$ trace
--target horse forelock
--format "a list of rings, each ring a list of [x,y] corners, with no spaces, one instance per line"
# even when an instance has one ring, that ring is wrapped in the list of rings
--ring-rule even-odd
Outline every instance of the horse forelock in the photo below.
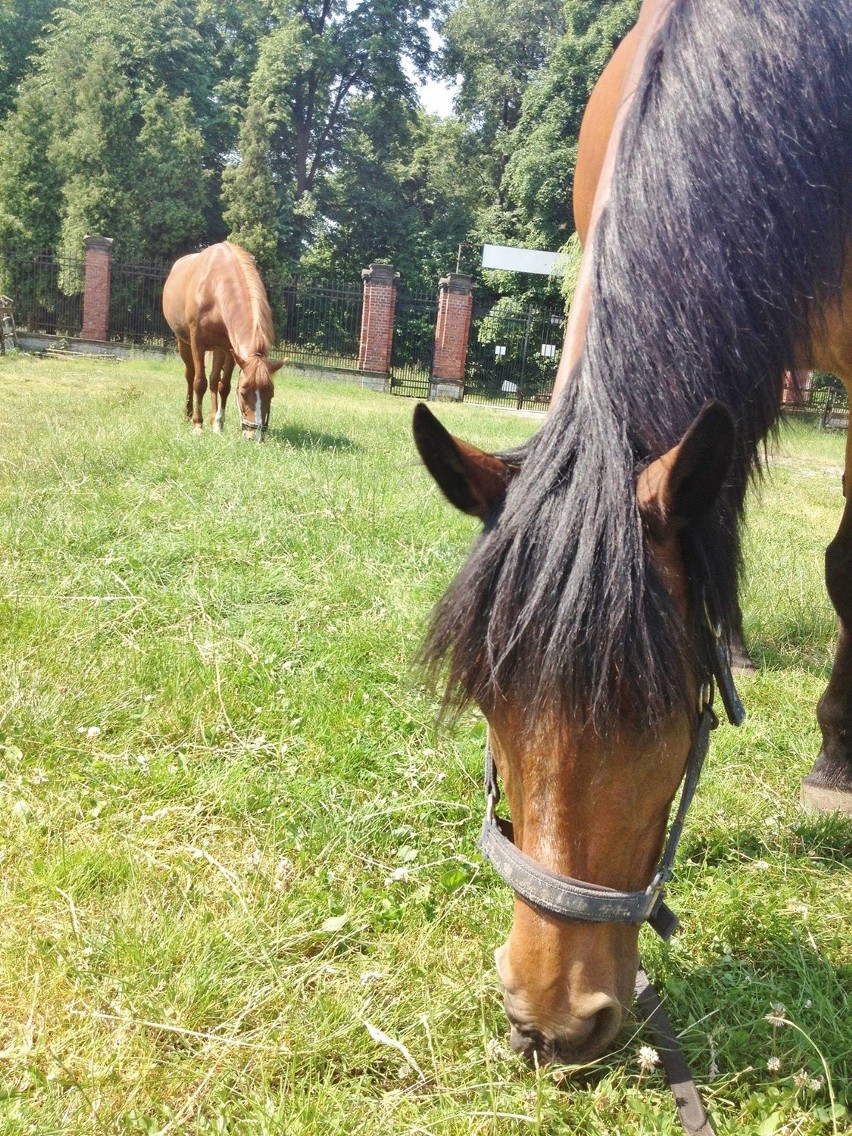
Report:
[[[274,385],[270,368],[270,361],[263,353],[251,354],[245,361],[245,365],[242,369],[240,380],[240,387],[244,392],[255,391],[262,393],[273,389]]]
[[[689,642],[646,549],[634,491],[638,471],[678,442],[706,401],[716,399],[732,409],[739,431],[733,467],[716,507],[682,542],[687,569],[730,633],[736,618],[740,523],[749,476],[760,470],[763,444],[778,420],[782,377],[809,336],[812,300],[838,295],[848,232],[852,175],[852,87],[848,0],[838,6],[814,0],[677,0],[646,62],[619,149],[610,200],[595,229],[590,309],[581,359],[542,428],[525,449],[525,465],[434,614],[425,656],[435,665],[448,659],[451,693],[487,706],[504,697],[526,703],[531,714],[591,723],[603,734],[623,715],[653,724],[686,700],[690,684]]]

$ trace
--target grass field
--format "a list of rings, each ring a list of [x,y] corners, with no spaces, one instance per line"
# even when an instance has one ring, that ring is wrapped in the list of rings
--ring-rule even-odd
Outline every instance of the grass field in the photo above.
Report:
[[[510,926],[511,896],[476,854],[484,725],[470,714],[450,734],[435,726],[435,702],[411,666],[429,610],[459,565],[476,527],[445,504],[419,466],[409,435],[412,402],[281,375],[266,446],[243,443],[230,416],[227,435],[194,437],[183,419],[179,363],[52,361],[10,356],[0,362],[0,651],[0,1136],[100,1133],[284,1134],[675,1134],[679,1129],[661,1073],[639,1068],[640,1028],[625,1028],[618,1050],[584,1073],[533,1070],[506,1051],[507,1028],[491,956]],[[643,932],[644,961],[669,1008],[719,1134],[753,1136],[852,1132],[852,824],[802,813],[796,798],[819,744],[813,708],[827,676],[834,622],[821,582],[822,551],[839,519],[843,439],[800,426],[787,428],[771,479],[749,508],[746,632],[761,671],[739,685],[750,716],[740,731],[720,727],[679,855],[671,898],[684,930],[668,947]],[[536,420],[479,408],[446,406],[439,413],[453,430],[486,447],[513,445],[535,430]],[[779,1002],[789,1026],[765,1020]]]

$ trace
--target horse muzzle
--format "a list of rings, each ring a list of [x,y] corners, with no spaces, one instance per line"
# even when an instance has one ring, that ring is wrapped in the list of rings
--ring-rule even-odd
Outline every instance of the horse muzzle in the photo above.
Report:
[[[504,1007],[511,1026],[510,1045],[513,1050],[540,1063],[581,1063],[596,1057],[605,1050],[619,1032],[625,1012],[624,1003],[616,994],[603,988],[609,983],[594,983],[571,989],[563,981],[567,976],[554,976],[554,984],[540,990],[528,990],[515,980],[508,962],[508,949],[504,946],[494,953],[499,978],[504,989]]]

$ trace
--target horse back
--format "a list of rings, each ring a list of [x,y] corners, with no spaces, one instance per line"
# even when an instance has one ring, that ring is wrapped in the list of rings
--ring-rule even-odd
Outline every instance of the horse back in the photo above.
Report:
[[[229,242],[222,242],[180,259],[174,266],[164,288],[163,306],[167,320],[178,338],[194,342],[203,349],[222,349],[245,355],[266,352],[273,339],[271,314],[265,290],[252,259],[245,251]]]

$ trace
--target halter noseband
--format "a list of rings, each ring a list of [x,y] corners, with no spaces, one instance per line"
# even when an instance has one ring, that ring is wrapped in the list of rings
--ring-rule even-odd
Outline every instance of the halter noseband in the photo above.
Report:
[[[713,707],[714,691],[718,687],[729,721],[738,727],[744,719],[745,711],[737,694],[720,630],[710,618],[705,602],[699,631],[705,641],[702,652],[705,668],[705,678],[701,685],[695,735],[688,754],[679,804],[654,878],[644,891],[624,891],[590,883],[563,875],[540,865],[514,845],[511,822],[495,815],[500,793],[490,743],[486,747],[485,776],[486,814],[479,842],[480,849],[504,881],[508,883],[519,897],[563,920],[631,924],[647,922],[666,942],[678,927],[678,919],[664,901],[665,886],[672,874],[672,867],[687,813],[692,802],[709,747],[710,732],[718,723]]]
[[[270,415],[268,410],[267,413],[261,422],[251,421],[241,415],[240,421],[243,428],[256,430],[260,429],[263,434],[267,433]]]
[[[271,407],[267,412],[262,421],[251,421],[247,419],[241,414],[240,420],[242,428],[256,430],[260,429],[261,433],[265,434],[268,430]],[[257,351],[249,354],[247,358],[258,358],[262,359],[266,358],[265,352]]]

